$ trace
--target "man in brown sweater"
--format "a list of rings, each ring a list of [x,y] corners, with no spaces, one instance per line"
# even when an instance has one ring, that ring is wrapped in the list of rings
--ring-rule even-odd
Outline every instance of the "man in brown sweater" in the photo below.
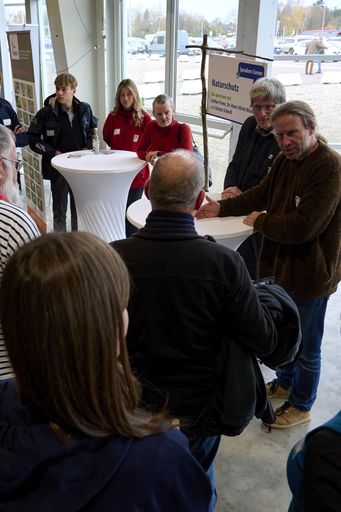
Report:
[[[316,132],[316,121],[314,113],[307,103],[300,101],[290,101],[278,107],[272,115],[273,126],[281,151],[274,163],[270,172],[261,183],[237,197],[216,202],[210,199],[197,213],[198,218],[206,217],[247,215],[244,222],[265,236],[260,261],[259,273],[261,277],[273,276],[276,283],[284,287],[294,300],[300,313],[302,332],[302,349],[298,359],[284,368],[277,371],[277,378],[267,385],[268,394],[273,397],[280,397],[288,400],[276,410],[277,419],[272,428],[286,428],[310,421],[310,410],[316,398],[321,366],[321,344],[323,335],[324,321],[328,298],[336,289],[341,276],[341,157],[329,147]]]

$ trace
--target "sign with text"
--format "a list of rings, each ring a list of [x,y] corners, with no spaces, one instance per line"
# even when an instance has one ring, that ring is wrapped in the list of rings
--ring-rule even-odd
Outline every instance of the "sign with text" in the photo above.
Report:
[[[31,36],[31,31],[13,31],[7,33],[14,86],[17,114],[22,126],[27,133],[29,126],[37,111],[37,101],[35,76]],[[41,231],[46,231],[46,212],[43,181],[41,167],[41,156],[35,153],[27,146],[21,150],[24,170],[26,196],[27,200],[27,208],[28,212],[35,221]]]
[[[250,89],[253,83],[258,79],[266,76],[267,72],[267,64],[253,60],[249,60],[245,58],[237,58],[229,56],[212,54],[209,58],[208,82],[207,111],[208,114],[241,124],[252,114],[249,95]]]

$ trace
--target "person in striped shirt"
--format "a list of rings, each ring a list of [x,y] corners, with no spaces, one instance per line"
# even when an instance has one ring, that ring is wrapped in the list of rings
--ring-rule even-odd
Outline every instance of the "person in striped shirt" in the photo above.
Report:
[[[19,169],[20,163],[17,159],[15,140],[12,132],[4,126],[0,124],[0,281],[7,262],[18,247],[40,235],[39,231],[36,225],[29,215],[22,208],[22,199],[18,189],[17,178],[17,170]],[[0,326],[0,380],[6,379],[13,376],[11,368],[4,343],[1,325]]]

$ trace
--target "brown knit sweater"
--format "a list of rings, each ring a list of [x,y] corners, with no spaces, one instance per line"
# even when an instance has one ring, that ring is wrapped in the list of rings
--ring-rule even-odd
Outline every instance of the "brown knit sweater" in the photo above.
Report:
[[[236,198],[219,201],[221,207],[219,217],[245,215],[255,211],[267,211],[256,219],[254,228],[265,236],[260,260],[259,277],[274,276],[276,282],[282,286],[296,299],[309,299],[326,296],[334,292],[341,277],[341,157],[325,144],[321,144],[302,161],[288,160],[281,152],[277,157],[270,172],[261,183]]]

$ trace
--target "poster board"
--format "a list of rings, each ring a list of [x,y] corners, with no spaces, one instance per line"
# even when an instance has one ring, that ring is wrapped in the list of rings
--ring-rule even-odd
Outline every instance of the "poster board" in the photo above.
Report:
[[[16,108],[18,117],[25,131],[27,131],[37,111],[37,85],[36,87],[30,29],[20,31],[11,31],[7,33],[14,86]],[[22,153],[28,213],[32,216],[41,231],[46,231],[46,213],[43,182],[41,166],[41,156],[35,153],[27,146],[22,149]]]
[[[267,75],[267,63],[248,58],[242,58],[223,55],[211,54],[209,58],[208,79],[207,110],[208,114],[234,122],[242,125],[246,119],[252,114],[249,95],[250,89],[254,81]]]

